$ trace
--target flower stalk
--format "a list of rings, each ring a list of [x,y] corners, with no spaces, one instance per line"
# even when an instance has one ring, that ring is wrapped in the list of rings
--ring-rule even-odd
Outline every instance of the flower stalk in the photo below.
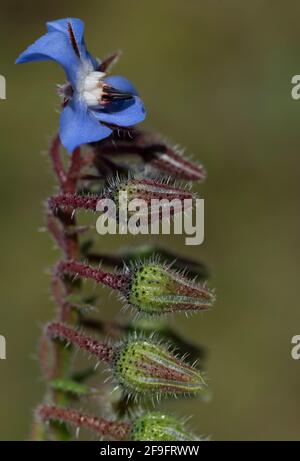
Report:
[[[188,190],[176,187],[171,184],[157,181],[150,179],[137,180],[135,179],[129,179],[131,180],[118,181],[107,189],[102,195],[62,194],[50,197],[48,204],[50,210],[56,212],[61,208],[82,209],[96,211],[98,202],[102,200],[109,199],[116,201],[120,199],[121,194],[126,194],[127,200],[133,200],[135,199],[144,200],[147,205],[151,205],[151,201],[158,200],[160,201],[178,199],[183,206],[185,200],[194,200],[194,194]],[[178,210],[181,211],[182,207]]]
[[[94,143],[94,148],[95,154],[101,156],[105,155],[112,157],[128,154],[134,154],[140,157],[144,163],[155,171],[165,174],[173,178],[191,181],[199,181],[204,180],[206,176],[206,172],[203,166],[189,160],[177,146],[173,147],[158,135],[139,130],[135,130],[131,136],[125,138],[117,136],[113,136],[113,143],[111,138],[101,143]]]
[[[62,407],[47,405],[42,405],[37,410],[36,417],[43,422],[52,421],[64,422],[76,427],[74,428],[85,428],[91,430],[92,432],[104,437],[109,437],[116,440],[125,440],[128,436],[130,430],[130,426],[127,422],[109,421],[103,418],[99,418],[78,412],[78,411]]]
[[[114,358],[115,353],[115,349],[90,337],[80,333],[72,328],[69,327],[62,323],[56,322],[52,322],[46,326],[45,332],[48,337],[52,339],[57,339],[63,340],[76,346],[80,349],[85,351],[96,357],[98,359],[102,361],[110,364]]]
[[[24,51],[17,59],[17,63],[46,60],[55,61],[65,70],[67,82],[59,86],[58,93],[61,98],[60,128],[48,151],[59,188],[58,193],[47,200],[46,215],[46,227],[62,254],[61,260],[54,267],[51,278],[51,294],[56,307],[56,317],[44,328],[39,344],[39,358],[41,370],[46,386],[44,401],[36,410],[32,436],[34,440],[68,440],[73,437],[69,427],[84,428],[100,436],[115,440],[152,441],[176,441],[199,440],[176,417],[154,411],[140,411],[141,402],[148,404],[161,397],[174,398],[178,396],[207,396],[207,387],[201,370],[174,351],[174,345],[181,350],[188,350],[195,359],[203,356],[203,351],[173,331],[169,323],[164,323],[164,314],[172,315],[178,312],[188,313],[208,310],[214,303],[215,295],[205,284],[191,280],[192,275],[204,280],[207,275],[207,266],[152,245],[109,255],[102,249],[91,251],[90,240],[82,240],[91,227],[78,225],[75,211],[80,209],[98,211],[98,203],[102,198],[117,201],[119,195],[126,193],[129,199],[143,200],[147,205],[153,200],[179,200],[170,213],[182,212],[187,201],[192,207],[195,196],[190,190],[176,184],[174,180],[201,181],[206,175],[204,168],[186,157],[178,147],[174,147],[159,136],[136,128],[136,124],[144,120],[146,112],[143,102],[134,86],[124,77],[107,75],[121,53],[114,53],[101,61],[93,57],[86,48],[84,37],[84,23],[78,18],[65,18],[47,23],[47,32]],[[88,279],[118,292],[124,305],[132,308],[142,316],[122,325],[116,322],[94,319],[89,316],[89,306],[97,301],[96,296],[88,296],[82,288],[82,279]],[[73,360],[76,349],[87,353],[106,365],[111,372],[112,384],[97,383],[96,390],[85,382],[96,374],[95,367],[77,370]],[[75,401],[91,398],[100,393],[102,401],[108,405],[114,418],[110,420],[71,408]],[[86,334],[84,328],[93,329],[110,339],[101,341]],[[89,263],[115,265],[124,272],[110,272]],[[66,166],[62,158],[61,145],[69,152],[69,161]],[[133,154],[140,164],[126,161],[126,154]],[[117,385],[116,397],[112,397],[112,385]],[[154,217],[152,213],[146,212],[146,220]],[[162,210],[154,218],[162,220]]]
[[[96,282],[104,285],[115,290],[121,291],[125,291],[126,286],[129,282],[129,276],[125,274],[117,274],[104,271],[98,268],[94,268],[86,264],[83,264],[73,260],[66,261],[62,261],[57,264],[56,269],[57,274],[67,274],[72,275],[76,277],[81,277],[93,280]]]
[[[72,260],[68,260],[59,262],[56,267],[56,274],[67,274],[92,280],[120,292],[129,305],[135,309],[146,314],[153,315],[169,314],[182,311],[187,312],[206,310],[210,308],[214,301],[214,294],[203,285],[197,284],[187,279],[184,275],[177,273],[158,263],[142,263],[122,274],[107,272],[97,268]]]
[[[126,395],[133,396],[146,394],[151,395],[165,396],[185,394],[194,395],[201,393],[206,393],[206,385],[203,377],[199,370],[179,358],[167,348],[151,339],[141,339],[135,338],[129,339],[114,347],[99,341],[59,322],[52,322],[46,326],[45,333],[52,340],[58,339],[68,344],[70,343],[83,351],[87,352],[98,360],[109,365],[116,383],[122,387]]]
[[[186,429],[185,424],[172,416],[163,414],[158,412],[152,412],[136,417],[132,423],[121,421],[110,421],[103,418],[99,418],[70,409],[56,406],[46,405],[42,405],[37,409],[36,414],[37,419],[43,422],[52,421],[64,422],[78,429],[85,428],[102,437],[108,437],[111,439],[120,441],[124,440],[139,441],[199,441],[200,439]]]

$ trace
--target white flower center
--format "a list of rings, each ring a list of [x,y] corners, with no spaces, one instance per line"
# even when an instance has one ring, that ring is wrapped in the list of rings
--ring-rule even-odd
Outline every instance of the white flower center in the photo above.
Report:
[[[82,95],[86,103],[90,107],[94,107],[100,105],[103,93],[104,82],[102,81],[105,75],[103,72],[93,71],[86,76],[83,83],[82,90]]]

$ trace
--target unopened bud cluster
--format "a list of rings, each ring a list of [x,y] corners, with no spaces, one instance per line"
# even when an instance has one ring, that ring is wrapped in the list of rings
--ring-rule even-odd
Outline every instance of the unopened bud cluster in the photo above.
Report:
[[[98,203],[105,201],[114,202],[118,211],[114,223],[122,227],[121,214],[126,212],[126,223],[135,219],[134,212],[129,212],[128,201],[135,200],[146,204],[143,219],[160,224],[167,206],[153,210],[153,202],[173,202],[169,217],[191,209],[197,201],[195,194],[175,181],[202,181],[206,175],[204,168],[184,155],[182,150],[166,141],[158,135],[138,129],[136,125],[144,120],[146,112],[143,102],[134,86],[124,77],[107,75],[119,56],[117,52],[100,61],[91,55],[85,46],[83,22],[75,17],[47,22],[47,33],[31,45],[19,56],[17,63],[49,59],[63,66],[68,81],[59,87],[62,104],[59,133],[51,144],[49,154],[59,188],[58,194],[47,199],[46,214],[47,229],[63,253],[51,272],[51,294],[57,308],[55,319],[44,327],[39,346],[39,358],[46,389],[44,401],[35,412],[33,435],[34,440],[69,440],[73,438],[72,428],[88,430],[100,437],[121,441],[200,441],[177,417],[157,411],[154,407],[161,397],[170,399],[186,396],[203,398],[209,395],[203,373],[203,364],[195,366],[197,359],[204,356],[202,347],[194,346],[190,338],[183,338],[172,327],[165,315],[197,313],[211,309],[215,299],[214,293],[203,282],[208,273],[205,265],[150,243],[112,253],[105,252],[105,242],[100,241],[101,249],[97,250],[89,233],[92,226],[80,224],[76,210],[101,211]],[[123,307],[129,307],[136,316],[122,323],[97,319],[94,308],[98,300],[97,290],[91,294],[89,284],[83,284],[86,279],[119,294]],[[78,352],[93,359],[82,368],[74,359]],[[87,403],[96,410],[94,415],[77,409]],[[68,164],[61,158],[61,144],[70,154]],[[104,383],[98,365],[109,372],[108,380]],[[110,311],[110,301],[102,303],[101,308]],[[104,407],[112,418],[104,418]],[[93,329],[95,334],[89,334],[86,329]],[[87,381],[93,377],[93,386]],[[127,203],[121,201],[125,194]],[[102,210],[102,218],[107,212]]]

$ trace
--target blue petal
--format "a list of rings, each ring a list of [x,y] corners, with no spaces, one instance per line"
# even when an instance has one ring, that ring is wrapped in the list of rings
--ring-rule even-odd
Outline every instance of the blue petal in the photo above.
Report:
[[[110,104],[106,109],[94,111],[93,112],[98,119],[98,120],[115,125],[125,127],[134,125],[143,121],[146,115],[146,111],[143,104],[141,100],[138,96],[134,96],[132,100],[126,101],[118,101]]]
[[[48,32],[54,31],[58,31],[65,35],[70,42],[70,25],[73,32],[76,44],[79,51],[80,57],[82,61],[89,60],[94,64],[96,61],[88,52],[86,48],[84,37],[84,32],[85,26],[82,20],[75,18],[67,18],[61,19],[55,21],[47,22],[47,26]]]
[[[112,131],[111,129],[99,123],[99,122],[85,104],[78,100],[78,98],[73,97],[61,114],[60,123],[60,135],[61,141],[64,146],[70,153],[74,151],[75,148],[82,144],[99,141],[109,136]]]
[[[84,29],[84,25],[81,20],[71,18],[69,19],[63,19],[47,23],[48,32],[40,38],[32,45],[27,48],[17,59],[16,63],[23,63],[33,61],[38,61],[53,60],[59,63],[65,70],[67,77],[71,84],[75,87],[78,73],[81,68],[83,63],[87,62],[93,70],[94,67],[93,62],[86,48],[83,35]],[[70,34],[70,25],[72,32]],[[74,36],[74,41],[71,40]]]
[[[115,88],[120,90],[122,91],[129,92],[137,96],[138,96],[138,92],[129,80],[121,76],[111,76],[104,79],[104,81]]]
[[[54,21],[50,21],[46,23],[48,32],[54,31],[58,31],[64,33],[68,38],[69,36],[68,29],[68,25],[71,24],[76,40],[79,45],[83,43],[84,41],[84,29],[85,27],[83,21],[79,19],[75,18],[65,18],[63,19],[56,20]]]

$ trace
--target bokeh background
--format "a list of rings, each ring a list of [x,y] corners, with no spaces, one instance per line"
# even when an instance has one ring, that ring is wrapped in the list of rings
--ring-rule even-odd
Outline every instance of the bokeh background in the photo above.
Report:
[[[99,57],[121,48],[124,54],[114,71],[128,77],[136,84],[148,108],[148,117],[144,127],[157,130],[183,146],[206,166],[209,174],[206,182],[196,188],[206,203],[205,243],[199,247],[184,247],[183,240],[171,237],[164,240],[169,247],[208,262],[212,274],[210,285],[217,288],[218,301],[213,311],[189,320],[180,317],[175,321],[186,337],[205,344],[209,352],[206,365],[213,394],[212,402],[178,401],[170,407],[181,415],[194,415],[192,424],[198,432],[211,435],[217,440],[240,439],[300,439],[300,363],[290,358],[291,336],[300,334],[299,283],[299,199],[300,102],[291,98],[291,77],[300,73],[299,4],[298,0],[253,0],[247,3],[236,0],[136,0],[23,2],[12,0],[1,2],[0,27],[0,73],[7,78],[7,101],[0,101],[0,168],[1,292],[0,331],[7,339],[7,361],[0,361],[0,439],[27,439],[33,410],[44,394],[35,355],[41,324],[52,317],[54,308],[49,297],[47,269],[58,256],[48,235],[37,231],[42,224],[43,201],[53,190],[54,184],[46,154],[47,145],[58,124],[58,103],[54,85],[64,80],[63,71],[54,63],[38,63],[16,67],[13,62],[20,52],[43,33],[46,20],[69,16],[81,17],[86,23],[86,37],[90,50]],[[119,310],[120,304],[114,299],[108,302],[104,292],[99,314],[109,318]],[[111,238],[104,245],[113,251],[125,242]]]

